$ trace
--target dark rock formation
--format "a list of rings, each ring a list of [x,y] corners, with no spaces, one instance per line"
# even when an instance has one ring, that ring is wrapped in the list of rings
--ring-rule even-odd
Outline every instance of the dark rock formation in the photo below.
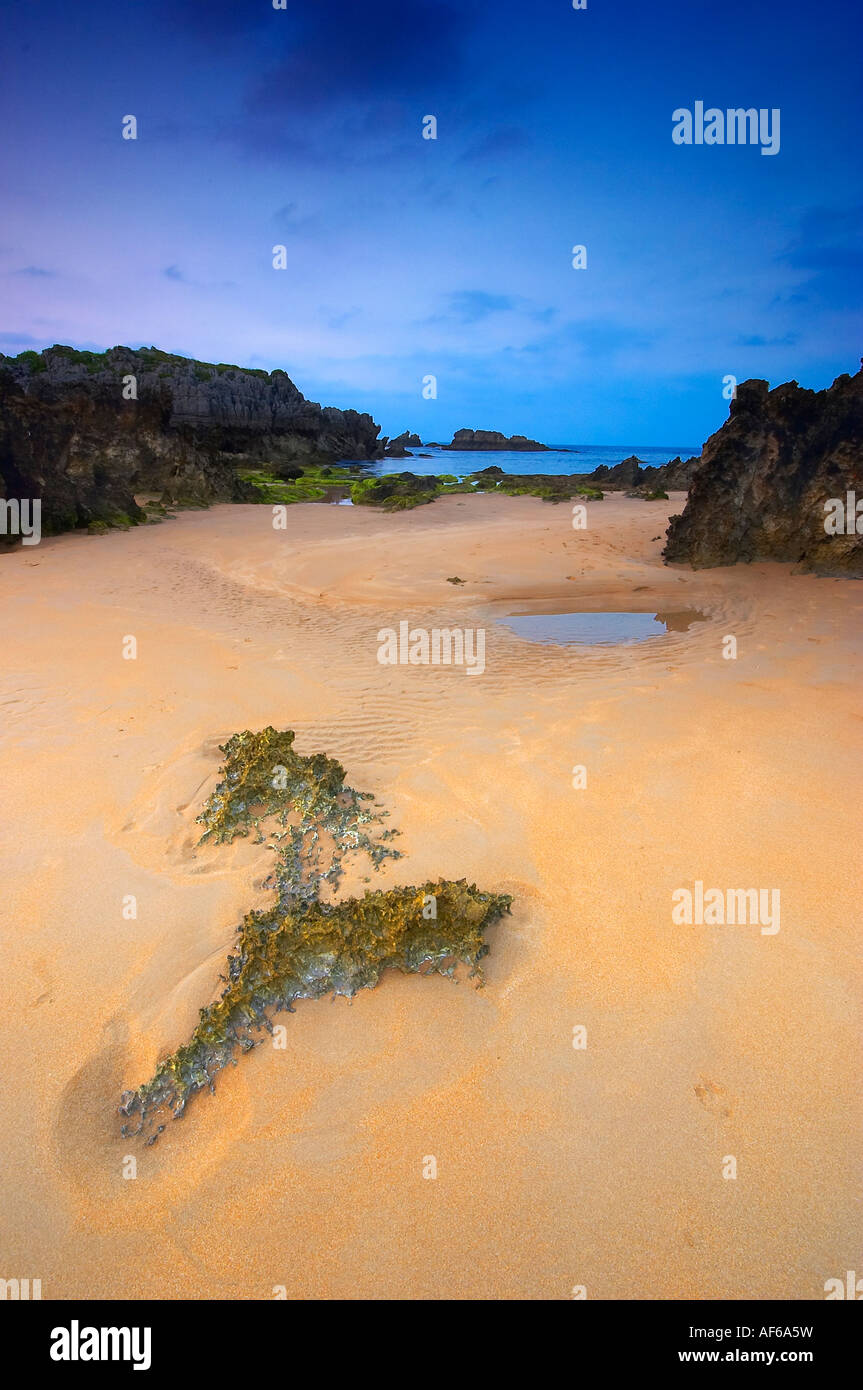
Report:
[[[694,473],[701,460],[700,454],[684,461],[679,456],[665,464],[658,467],[648,466],[642,467],[638,479],[638,486],[658,490],[680,490],[689,491]]]
[[[738,386],[727,423],[706,442],[684,512],[671,519],[664,554],[666,561],[689,564],[697,568],[768,559],[797,563],[806,571],[837,575],[863,575],[863,535],[856,531],[853,505],[844,507],[848,493],[863,500],[863,373],[841,375],[829,389],[815,393],[790,382],[771,390],[765,380],[749,380]],[[832,534],[826,523],[841,505],[844,520],[839,534]]]
[[[601,483],[603,487],[613,487],[630,488],[635,486],[644,467],[640,460],[635,456],[631,456],[618,464],[610,467],[606,465],[599,465],[588,477],[591,482]]]
[[[646,465],[635,456],[631,456],[615,466],[599,465],[589,476],[590,481],[601,484],[605,488],[622,488],[633,491],[633,495],[644,496],[669,490],[688,490],[696,466],[700,461],[699,456],[683,461],[678,457],[659,467]]]
[[[414,443],[418,445],[422,442],[416,436],[405,430],[402,434],[387,442],[384,451],[385,456],[395,458],[412,457],[408,446]]]
[[[272,473],[296,476],[297,465],[325,463],[345,458],[368,460],[380,457],[379,429],[368,415],[328,408],[306,401],[286,374],[207,364],[150,349],[114,348],[101,355],[58,345],[41,353],[26,352],[13,359],[0,355],[0,489],[7,498],[42,498],[42,529],[48,534],[95,522],[140,521],[145,516],[135,501],[135,493],[157,493],[169,501],[205,503],[222,500],[245,500],[249,487],[236,477],[236,468],[264,463]],[[123,399],[131,390],[132,377],[137,399]]]
[[[469,429],[462,429],[455,432],[451,445],[438,446],[460,451],[464,450],[483,451],[497,450],[520,451],[547,451],[548,447],[519,434],[508,438],[498,431],[476,431]]]

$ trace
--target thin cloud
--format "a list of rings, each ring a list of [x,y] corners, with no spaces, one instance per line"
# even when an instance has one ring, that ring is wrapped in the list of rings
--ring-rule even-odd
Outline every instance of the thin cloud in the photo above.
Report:
[[[474,163],[497,159],[515,152],[526,147],[530,143],[527,133],[521,127],[509,126],[492,131],[470,146],[460,157],[460,162]]]

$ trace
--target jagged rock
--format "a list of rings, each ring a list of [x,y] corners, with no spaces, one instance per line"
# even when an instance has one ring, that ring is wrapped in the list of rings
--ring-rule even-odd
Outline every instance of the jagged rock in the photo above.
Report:
[[[631,456],[618,464],[610,467],[606,465],[599,465],[588,477],[590,482],[601,482],[604,487],[613,487],[632,488],[638,483],[640,474],[645,466],[636,456]]]
[[[682,461],[679,456],[660,467],[644,466],[639,474],[638,485],[652,490],[682,490],[686,491],[690,488],[696,467],[700,464],[701,455]]]
[[[508,438],[498,431],[476,431],[469,429],[462,429],[455,432],[451,445],[437,446],[459,451],[466,450],[487,451],[496,450],[519,451],[546,451],[549,447],[520,435],[514,435]]]
[[[606,488],[624,488],[630,495],[642,497],[668,490],[685,490],[689,488],[696,465],[700,462],[700,457],[694,457],[684,462],[678,457],[661,466],[646,465],[635,456],[631,456],[615,466],[600,465],[588,476],[590,481],[600,483]]]
[[[385,456],[395,458],[412,457],[412,455],[407,447],[416,436],[411,436],[409,432],[405,431],[400,435],[386,442],[384,452]]]
[[[739,385],[726,423],[706,442],[684,512],[671,519],[663,555],[667,562],[688,563],[697,568],[768,559],[798,563],[805,571],[837,575],[863,575],[863,534],[857,533],[853,514],[845,520],[841,533],[832,535],[825,527],[830,502],[844,506],[848,493],[863,500],[863,370],[854,376],[840,375],[830,388],[818,392],[801,388],[793,381],[770,390],[766,380],[749,380]]]
[[[114,348],[100,355],[57,345],[40,353],[26,352],[13,359],[0,354],[0,478],[6,498],[42,498],[42,529],[48,534],[97,521],[142,520],[134,493],[158,492],[171,501],[202,503],[249,498],[252,490],[236,476],[236,466],[265,462],[271,472],[295,473],[297,463],[320,464],[347,458],[367,461],[382,456],[377,427],[369,415],[323,407],[306,400],[283,371],[266,372],[203,363],[151,349]],[[134,377],[138,399],[124,400],[124,378]]]

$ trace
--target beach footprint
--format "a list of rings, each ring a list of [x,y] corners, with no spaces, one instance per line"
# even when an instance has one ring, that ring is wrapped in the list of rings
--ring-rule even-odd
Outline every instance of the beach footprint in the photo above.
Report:
[[[732,1113],[732,1104],[726,1088],[703,1077],[694,1087],[695,1094],[701,1104],[709,1113],[724,1119],[730,1117]]]

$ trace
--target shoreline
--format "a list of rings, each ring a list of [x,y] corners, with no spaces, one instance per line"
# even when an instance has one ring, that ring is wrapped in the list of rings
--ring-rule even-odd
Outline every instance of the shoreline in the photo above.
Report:
[[[17,813],[1,833],[5,892],[7,1059],[15,1084],[1,1130],[7,1260],[42,1280],[43,1297],[268,1298],[283,1284],[289,1297],[566,1298],[578,1283],[594,1298],[822,1298],[825,1278],[855,1266],[855,1136],[860,1105],[847,1091],[862,977],[854,955],[855,807],[862,592],[855,580],[815,578],[776,562],[696,571],[661,564],[666,521],[683,494],[650,503],[613,494],[588,506],[588,531],[573,532],[568,510],[525,497],[442,497],[432,506],[383,517],[370,509],[294,504],[276,533],[266,508],[227,504],[181,513],[169,524],[91,537],[67,534],[0,558],[7,645],[0,775]],[[199,846],[197,822],[230,732],[269,725],[295,729],[300,752],[325,751],[388,810],[406,858],[374,875],[373,888],[459,877],[514,897],[512,916],[490,929],[485,988],[389,973],[352,1003],[301,1002],[286,1024],[287,1049],[255,1048],[149,1150],[120,1138],[118,1098],[186,1037],[215,991],[242,912],[264,903],[265,845]],[[648,611],[655,604],[706,611],[708,622],[630,647],[577,650],[528,643],[494,621],[507,605],[545,603]],[[404,618],[423,626],[487,624],[487,668],[475,681],[456,670],[378,665],[376,631]],[[694,883],[781,887],[781,930],[672,925],[671,892]],[[721,1160],[737,1155],[739,1180],[723,1181]],[[722,659],[721,638],[737,634],[737,661]],[[137,636],[137,660],[123,661],[122,640]],[[587,787],[573,789],[572,765],[587,766]],[[126,1155],[138,1157],[137,1179],[122,1178]],[[122,900],[136,897],[138,918],[123,920]],[[587,1028],[587,1049],[573,1049],[573,1027]],[[436,1155],[438,1178],[423,1179],[425,1156]],[[362,877],[347,875],[344,894],[363,893]]]

